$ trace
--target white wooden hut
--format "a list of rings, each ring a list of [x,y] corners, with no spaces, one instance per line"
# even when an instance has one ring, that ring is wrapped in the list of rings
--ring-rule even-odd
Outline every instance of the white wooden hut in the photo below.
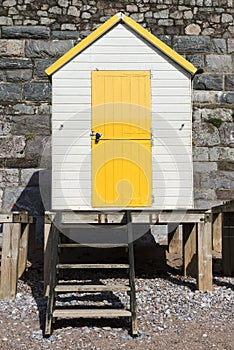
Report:
[[[130,18],[119,12],[80,42],[48,68],[46,72],[52,79],[52,210],[85,210],[122,208],[135,209],[184,209],[193,208],[192,127],[192,79],[198,70],[192,64]]]

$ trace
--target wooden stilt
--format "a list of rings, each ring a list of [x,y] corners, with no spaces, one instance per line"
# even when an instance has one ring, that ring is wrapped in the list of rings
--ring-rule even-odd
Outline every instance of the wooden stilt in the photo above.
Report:
[[[182,241],[180,240],[179,233],[179,226],[175,227],[177,225],[175,224],[168,224],[168,252],[171,253],[176,254],[181,252],[182,245]]]
[[[51,252],[52,252],[51,260],[50,273],[50,284],[48,301],[47,308],[46,316],[45,329],[45,335],[50,335],[52,331],[53,313],[55,301],[55,291],[54,291],[56,284],[56,278],[57,272],[56,267],[58,260],[58,251],[59,237],[59,233],[54,224],[52,227],[52,237],[53,243]]]
[[[197,282],[199,291],[203,291],[203,292],[212,290],[212,243],[211,224],[212,226],[211,219],[211,214],[206,214],[203,222],[198,223],[197,236],[197,243],[198,265]]]
[[[130,292],[130,305],[131,317],[132,335],[137,337],[138,333],[138,329],[136,313],[137,313],[136,295],[135,286],[135,272],[134,255],[133,236],[132,219],[131,215],[131,211],[126,211],[127,221],[128,246],[129,262],[129,282],[131,291]]]
[[[222,215],[223,217],[222,212],[218,213],[213,213],[212,218],[212,232],[213,244],[213,248],[216,252],[221,253],[222,253]]]
[[[187,224],[183,224],[183,260],[184,276],[191,276],[195,277],[197,274],[197,258],[196,254],[197,250],[196,233],[196,224],[192,223],[185,223]]]
[[[19,243],[20,239],[21,229],[21,223],[3,223],[3,247],[2,251],[1,272],[1,299],[10,299],[15,298],[17,290],[18,270]]]
[[[27,264],[28,243],[29,229],[29,223],[21,225],[23,229],[19,244],[19,253],[18,272],[18,278],[20,278],[24,272]]]
[[[45,217],[44,232],[44,290],[45,296],[48,296],[49,294],[50,277],[51,263],[52,243],[52,225],[51,221],[46,218]]]

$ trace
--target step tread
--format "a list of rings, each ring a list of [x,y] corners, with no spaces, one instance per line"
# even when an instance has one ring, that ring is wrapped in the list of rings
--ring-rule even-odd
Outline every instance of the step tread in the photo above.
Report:
[[[122,317],[131,317],[131,312],[127,310],[119,309],[68,309],[55,309],[53,313],[53,317],[58,317],[65,318],[69,317],[78,318],[94,318],[105,317],[109,318]]]
[[[124,243],[83,243],[79,244],[75,243],[62,243],[57,246],[60,248],[111,248],[124,247],[128,247],[128,244]]]
[[[55,266],[59,269],[100,269],[104,268],[111,269],[125,269],[129,268],[129,264],[58,264]]]
[[[103,291],[129,291],[132,289],[128,286],[124,285],[57,285],[55,288],[55,292],[86,292],[90,291],[93,292],[98,291],[96,292]]]

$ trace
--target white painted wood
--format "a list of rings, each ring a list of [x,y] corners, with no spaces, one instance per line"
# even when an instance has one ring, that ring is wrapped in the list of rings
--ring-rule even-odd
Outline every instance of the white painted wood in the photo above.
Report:
[[[193,208],[193,197],[191,131],[191,77],[164,55],[122,25],[118,25],[65,65],[53,75],[53,108],[52,127],[53,131],[52,142],[53,161],[52,170],[52,209],[58,209],[87,210],[92,209],[91,204],[91,143],[89,134],[91,130],[91,71],[96,69],[103,70],[150,70],[151,74],[152,108],[152,156],[153,172],[152,181],[154,201],[152,208],[162,209],[187,208]]]

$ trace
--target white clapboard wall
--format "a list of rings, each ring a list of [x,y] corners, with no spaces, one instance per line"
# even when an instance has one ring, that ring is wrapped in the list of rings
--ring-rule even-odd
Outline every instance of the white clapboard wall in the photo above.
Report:
[[[152,136],[153,200],[152,209],[193,208],[193,185],[191,132],[192,134],[191,101],[191,77],[185,71],[156,49],[151,47],[147,42],[121,24],[119,24],[53,74],[52,129],[52,209],[70,209],[74,210],[85,209],[92,209],[91,198],[91,141],[90,137],[91,127],[91,71],[96,70],[149,70],[151,74],[152,118]]]

